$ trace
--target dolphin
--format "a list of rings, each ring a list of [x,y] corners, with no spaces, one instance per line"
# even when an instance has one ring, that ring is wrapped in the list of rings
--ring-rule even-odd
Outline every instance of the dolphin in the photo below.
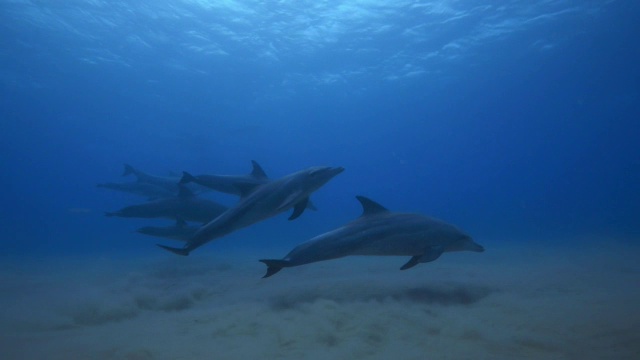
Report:
[[[149,226],[140,228],[136,230],[136,232],[147,235],[152,236],[166,238],[181,241],[186,241],[193,236],[193,235],[199,228],[199,226],[189,226],[183,219],[178,219],[175,225],[171,226],[163,227],[157,227]]]
[[[208,242],[286,211],[293,208],[289,221],[301,216],[307,206],[309,195],[320,188],[334,177],[345,170],[341,167],[312,167],[266,183],[257,187],[247,186],[238,204],[225,212],[198,230],[181,249],[157,244],[162,248],[176,254],[186,256],[192,251]]]
[[[266,174],[262,168],[257,162],[252,160],[252,172],[247,175],[200,175],[194,176],[185,171],[180,181],[180,184],[186,184],[192,182],[197,184],[217,191],[234,195],[241,195],[242,190],[246,190],[253,185],[255,187],[267,183],[269,180]]]
[[[169,198],[161,199],[142,204],[134,205],[126,207],[115,212],[108,212],[104,214],[107,216],[129,217],[142,218],[161,218],[182,219],[186,221],[191,221],[205,223],[210,221],[226,211],[227,207],[212,201],[196,197],[190,190],[181,185],[179,195]]]
[[[270,181],[262,167],[254,160],[252,160],[252,171],[247,175],[193,175],[183,170],[183,175],[179,183],[182,184],[194,183],[209,189],[233,195],[241,195],[260,185],[262,185]],[[317,209],[310,199],[307,204],[308,209],[316,211]]]
[[[158,176],[149,174],[137,169],[132,166],[128,164],[124,164],[124,170],[122,176],[126,176],[132,174],[136,177],[138,182],[143,183],[151,184],[171,190],[178,190],[177,185],[180,179],[179,178]]]
[[[379,204],[363,196],[356,196],[357,200],[361,203],[363,211],[360,217],[336,229],[315,237],[291,250],[283,259],[265,259],[259,260],[268,266],[264,278],[274,275],[284,267],[291,267],[354,255],[387,255],[412,257],[399,269],[406,270],[420,263],[430,262],[439,258],[444,252],[461,251],[483,252],[484,248],[473,241],[471,237],[452,225],[436,219],[419,214],[391,212]]]
[[[178,193],[181,185],[179,176],[175,177],[169,177],[152,175],[142,171],[128,164],[124,164],[124,170],[122,176],[125,176],[133,174],[136,178],[136,183],[149,184],[162,188],[171,193],[176,194]],[[188,184],[186,185],[193,193],[201,193],[210,189],[197,184]]]
[[[175,196],[176,192],[163,187],[148,183],[132,182],[125,183],[107,183],[97,184],[97,187],[109,189],[133,194],[145,197],[149,200],[153,200]]]

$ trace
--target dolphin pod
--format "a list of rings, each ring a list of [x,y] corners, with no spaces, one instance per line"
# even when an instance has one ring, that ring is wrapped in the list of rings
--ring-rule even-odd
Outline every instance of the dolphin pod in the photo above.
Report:
[[[216,218],[199,229],[186,243],[182,248],[176,248],[158,244],[158,246],[173,253],[186,256],[192,251],[208,242],[219,238],[288,210],[294,209],[288,220],[293,220],[301,215],[307,207],[310,194],[317,190],[334,177],[345,170],[341,167],[312,167],[266,183],[262,185],[245,189],[239,202]]]
[[[126,164],[123,176],[134,174],[138,180],[133,183],[105,183],[97,186],[145,196],[152,201],[123,208],[115,212],[107,212],[106,216],[149,218],[159,217],[175,219],[174,226],[140,228],[136,231],[146,235],[181,241],[184,246],[176,247],[156,244],[161,248],[184,257],[205,244],[284,212],[292,210],[289,220],[293,220],[300,216],[306,208],[316,210],[309,199],[310,195],[322,187],[345,169],[341,167],[314,166],[271,181],[257,162],[252,161],[252,171],[246,175],[192,175],[185,171],[181,179],[153,176]],[[358,255],[383,256],[408,256],[409,260],[399,268],[405,270],[420,264],[436,260],[445,252],[464,251],[483,252],[484,248],[473,241],[471,237],[453,225],[421,214],[392,212],[369,198],[357,196],[363,210],[360,217],[338,228],[317,236],[295,247],[282,259],[260,259],[268,268],[263,278],[272,276],[284,268],[295,267],[316,262]],[[201,198],[186,186],[195,185],[215,191],[239,196],[238,203],[228,208],[210,200]],[[187,221],[201,223],[201,226],[189,225]]]
[[[180,177],[165,177],[149,174],[138,169],[128,164],[125,164],[122,176],[134,175],[136,180],[131,182],[117,183],[105,183],[97,184],[97,187],[104,188],[136,195],[144,197],[149,201],[173,197],[179,193],[181,186],[179,182]],[[194,193],[203,192],[206,188],[202,186],[190,184],[186,187]]]
[[[149,202],[128,206],[116,211],[104,213],[109,217],[140,218],[166,218],[176,220],[176,225],[168,227],[141,227],[137,232],[147,235],[184,241],[185,245],[181,248],[174,248],[163,245],[158,246],[181,255],[186,255],[191,251],[207,242],[225,235],[293,208],[294,210],[291,220],[297,217],[306,209],[316,210],[309,198],[310,194],[343,170],[342,168],[317,167],[308,169],[271,181],[257,161],[252,161],[253,171],[247,175],[205,175],[193,176],[185,171],[181,180],[151,175],[126,164],[123,176],[134,174],[138,180],[133,183],[115,183],[101,184],[97,186],[148,196]],[[241,200],[230,209],[213,201],[201,198],[188,188],[191,183],[216,190],[220,192],[239,195]],[[149,189],[165,191],[168,195],[157,197],[153,196]],[[187,221],[202,223],[207,225],[199,227],[188,226]],[[178,189],[176,195],[171,192],[172,188]],[[137,190],[146,189],[144,193]]]

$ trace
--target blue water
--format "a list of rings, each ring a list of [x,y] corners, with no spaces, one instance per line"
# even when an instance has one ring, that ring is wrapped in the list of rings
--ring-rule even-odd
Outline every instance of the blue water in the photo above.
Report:
[[[0,209],[0,238],[3,254],[74,254],[159,252],[153,239],[132,232],[141,226],[168,222],[103,217],[104,213],[142,200],[95,187],[97,183],[124,181],[120,176],[125,162],[158,176],[185,170],[195,173],[242,174],[250,171],[250,160],[257,160],[273,179],[313,165],[345,166],[346,170],[312,196],[319,209],[289,223],[283,214],[199,249],[203,254],[263,247],[275,248],[269,257],[278,257],[294,245],[354,218],[361,212],[354,195],[366,195],[393,210],[422,212],[454,223],[484,244],[579,241],[585,237],[604,237],[635,241],[640,234],[640,44],[637,40],[640,5],[630,1],[237,1],[0,1],[0,182],[3,194]],[[226,196],[219,199],[231,205],[236,199]]]

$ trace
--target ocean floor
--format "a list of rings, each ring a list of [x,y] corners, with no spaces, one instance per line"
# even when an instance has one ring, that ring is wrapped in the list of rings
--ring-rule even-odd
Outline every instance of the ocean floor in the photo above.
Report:
[[[519,244],[508,247],[485,243],[486,253],[447,253],[433,263],[419,265],[407,271],[397,270],[408,259],[396,257],[355,257],[286,269],[268,279],[262,279],[265,268],[257,259],[281,257],[285,252],[270,251],[230,256],[205,252],[182,258],[152,248],[148,258],[111,258],[107,257],[34,259],[2,258],[0,264],[0,359],[422,359],[637,359],[640,352],[640,247],[605,240],[588,242],[578,248]]]

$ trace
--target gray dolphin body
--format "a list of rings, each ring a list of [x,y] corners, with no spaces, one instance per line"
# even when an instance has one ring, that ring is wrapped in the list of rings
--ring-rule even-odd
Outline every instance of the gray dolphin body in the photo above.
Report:
[[[249,188],[236,206],[231,208],[198,230],[187,242],[183,248],[175,248],[162,245],[157,246],[177,254],[186,256],[192,251],[208,242],[286,211],[293,208],[293,212],[288,220],[292,220],[301,215],[307,206],[309,195],[321,187],[345,169],[341,167],[312,167],[266,183],[255,188]]]
[[[181,187],[179,196],[152,201],[147,203],[129,206],[121,209],[115,212],[108,212],[104,215],[109,216],[143,218],[167,218],[206,223],[210,221],[226,211],[227,207],[212,201],[196,197],[187,188]]]
[[[124,164],[124,171],[122,176],[126,176],[132,174],[136,177],[138,182],[143,183],[150,184],[167,189],[169,191],[177,192],[179,188],[178,187],[179,178],[157,176],[146,173],[128,164]]]
[[[180,189],[183,185],[180,184],[180,177],[168,177],[152,175],[142,171],[128,164],[125,164],[122,176],[126,176],[132,174],[136,177],[136,183],[151,185],[161,188],[174,195],[179,193]],[[194,193],[201,193],[206,190],[208,190],[207,188],[197,184],[187,184],[186,187]]]
[[[175,196],[176,192],[163,187],[148,183],[134,182],[128,182],[126,183],[108,183],[98,184],[97,187],[105,188],[109,189],[133,194],[145,197],[150,200],[165,198]]]
[[[281,260],[269,259],[259,260],[267,265],[267,271],[264,277],[268,277],[276,273],[285,267],[291,267],[354,255],[382,255],[411,256],[410,260],[401,267],[402,271],[418,264],[434,261],[441,256],[443,252],[460,251],[470,251],[481,252],[485,249],[474,241],[466,234],[454,226],[439,220],[419,214],[391,212],[377,203],[365,197],[357,196],[363,208],[363,213],[359,218],[341,227],[318,236],[296,247]]]
[[[256,161],[252,160],[252,172],[247,175],[199,175],[195,176],[187,172],[183,172],[183,176],[179,183],[182,184],[194,183],[209,189],[229,194],[241,196],[247,193],[253,189],[270,181],[263,169]],[[307,208],[316,211],[317,209],[310,199],[307,203]]]
[[[183,172],[183,176],[179,183],[186,184],[192,182],[197,184],[217,191],[234,195],[242,195],[242,191],[250,187],[255,187],[267,183],[269,180],[266,174],[260,165],[256,161],[252,161],[253,168],[251,173],[247,175],[200,175],[194,176],[187,172]]]
[[[191,226],[187,224],[183,219],[179,219],[174,226],[161,227],[157,227],[149,226],[140,228],[136,230],[139,233],[151,236],[171,239],[181,241],[186,241],[194,235],[196,231],[201,227],[197,226]]]

